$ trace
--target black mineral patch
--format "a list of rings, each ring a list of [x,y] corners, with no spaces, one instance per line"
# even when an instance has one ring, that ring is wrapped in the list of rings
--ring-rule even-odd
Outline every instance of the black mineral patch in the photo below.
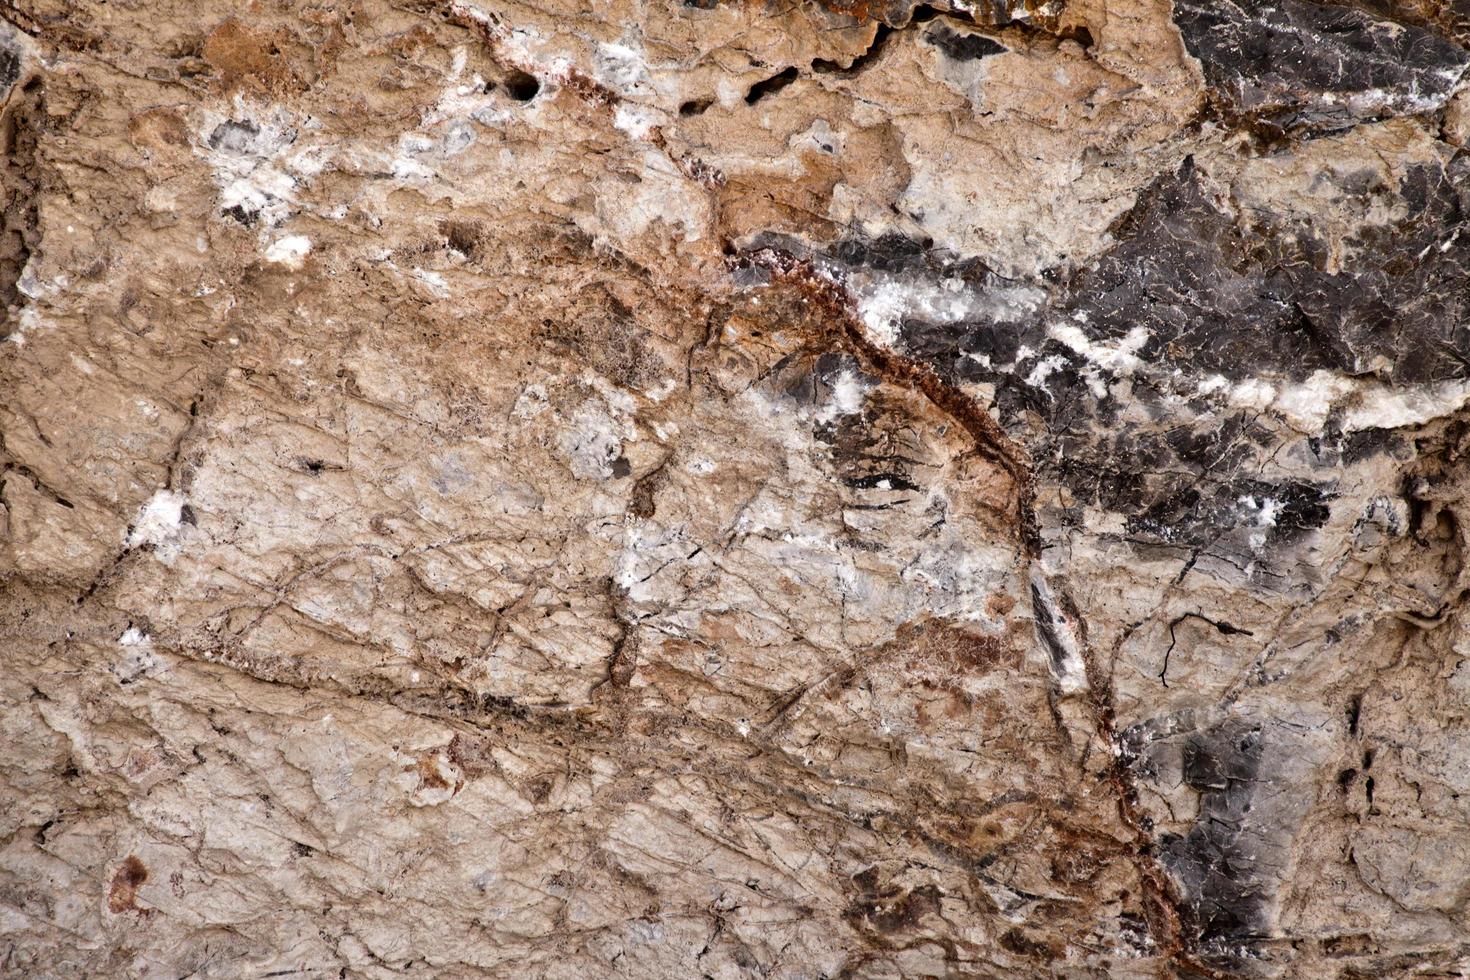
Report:
[[[259,212],[255,210],[249,210],[238,204],[222,210],[220,215],[231,219],[247,227],[253,227]]]
[[[1256,116],[1282,127],[1344,127],[1365,119],[1430,111],[1443,104],[1464,71],[1470,56],[1458,45],[1421,27],[1399,23],[1348,6],[1292,0],[1237,0],[1230,2],[1175,0],[1174,20],[1190,53],[1200,61],[1211,92],[1233,113]]]
[[[1200,793],[1198,820],[1186,835],[1164,835],[1160,858],[1175,878],[1185,898],[1184,913],[1196,947],[1229,961],[1248,951],[1266,930],[1268,884],[1256,866],[1259,860],[1250,830],[1252,805],[1258,785],[1265,735],[1261,727],[1234,722],[1190,735],[1183,750],[1183,777],[1188,786]]]
[[[897,234],[890,234],[872,238],[852,238],[840,241],[830,251],[831,258],[848,266],[869,268],[890,273],[909,272],[928,269],[929,265],[927,251],[921,243]]]
[[[949,59],[962,62],[979,60],[992,55],[1003,53],[1009,49],[995,41],[982,35],[960,33],[938,23],[934,28],[924,34],[924,39],[936,47]]]
[[[1350,244],[1356,256],[1352,264],[1332,274],[1314,268],[1292,267],[1282,270],[1289,296],[1314,333],[1343,354],[1350,373],[1374,373],[1401,384],[1470,378],[1470,206],[1470,157],[1462,152],[1443,167],[1415,166],[1408,170],[1391,200],[1406,216],[1390,225],[1367,228]]]
[[[1391,182],[1366,169],[1322,173],[1316,191],[1377,215],[1338,240],[1289,210],[1272,214],[1230,197],[1229,187],[1200,172],[1190,158],[1155,181],[1113,228],[1114,246],[1087,267],[1054,269],[1038,283],[1010,283],[980,264],[901,235],[841,240],[819,257],[836,277],[873,275],[930,289],[957,276],[974,298],[973,313],[958,322],[937,322],[912,313],[899,322],[900,348],[954,385],[986,384],[1001,424],[1027,437],[1037,474],[1069,490],[1064,522],[1087,522],[1090,508],[1120,517],[1120,537],[1144,557],[1178,556],[1183,575],[1195,570],[1273,590],[1297,587],[1309,580],[1314,533],[1330,519],[1340,466],[1398,444],[1372,433],[1344,436],[1340,416],[1325,417],[1321,432],[1295,433],[1271,406],[1276,393],[1313,384],[1316,371],[1398,387],[1470,379],[1470,156],[1462,152],[1434,165],[1409,164]],[[1295,457],[1309,468],[1290,478],[1264,476],[1265,468]],[[1045,297],[1030,311],[1010,300],[1022,286]],[[1438,42],[1420,32],[1423,44],[1440,51]]]
[[[22,61],[20,54],[8,48],[0,46],[0,88],[7,91],[19,79]]]
[[[1366,227],[1349,242],[1349,261],[1329,270],[1327,248],[1310,227],[1259,219],[1247,225],[1205,189],[1190,161],[1148,189],[1118,227],[1119,243],[1092,267],[1073,274],[1056,292],[1051,308],[1018,323],[905,324],[904,339],[913,352],[954,375],[963,357],[1010,365],[1020,349],[1077,360],[1049,336],[1047,327],[1059,321],[1081,331],[1089,343],[1116,344],[1141,327],[1148,340],[1135,354],[1145,363],[1199,380],[1215,375],[1235,382],[1267,375],[1301,381],[1320,370],[1375,376],[1399,385],[1470,378],[1470,213],[1470,156],[1460,154],[1443,167],[1412,166],[1383,203],[1399,216],[1390,223]],[[889,271],[920,271],[923,253],[895,241],[844,246],[843,260]],[[1054,381],[1039,403],[1067,404]]]
[[[229,120],[216,126],[208,138],[208,143],[211,148],[241,155],[254,152],[256,140],[261,131],[259,126],[251,120]]]
[[[963,257],[945,249],[935,247],[929,239],[917,240],[894,232],[873,237],[853,236],[843,238],[825,250],[820,258],[825,263],[848,269],[863,269],[880,271],[892,274],[910,274],[943,278],[958,277],[975,281],[998,281],[983,263],[976,259]],[[792,249],[793,241],[781,238],[763,243],[782,248]]]
[[[1128,518],[1126,524],[1129,534],[1139,538],[1151,538],[1159,542],[1200,547],[1239,529],[1257,528],[1265,544],[1293,540],[1301,533],[1321,527],[1331,514],[1326,494],[1321,488],[1294,481],[1275,486],[1248,478],[1215,482],[1188,481],[1165,495],[1159,495],[1146,510]]]
[[[1412,167],[1387,203],[1405,215],[1391,224],[1367,228],[1353,242],[1351,261],[1335,272],[1325,269],[1325,248],[1306,227],[1263,223],[1241,228],[1208,197],[1188,166],[1151,190],[1130,217],[1131,234],[1091,272],[1077,279],[1070,310],[1085,317],[1090,336],[1121,337],[1138,324],[1150,328],[1152,347],[1193,370],[1238,379],[1271,371],[1299,380],[1321,368],[1356,374],[1374,373],[1399,384],[1470,377],[1470,199],[1470,159],[1461,154],[1442,168]]]

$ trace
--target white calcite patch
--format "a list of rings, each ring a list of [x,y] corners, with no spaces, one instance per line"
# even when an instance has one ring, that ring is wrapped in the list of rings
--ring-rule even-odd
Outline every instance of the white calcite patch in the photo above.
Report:
[[[26,339],[26,334],[47,325],[43,320],[40,312],[34,306],[28,305],[21,310],[16,322],[15,329],[6,336],[5,340],[18,346],[24,346]],[[90,369],[85,373],[91,373]]]
[[[533,419],[545,411],[547,407],[548,397],[545,387],[537,382],[525,387],[518,395],[513,405],[511,414],[513,418],[523,421]]]
[[[654,91],[649,69],[642,51],[631,44],[615,43],[605,43],[598,46],[596,51],[594,76],[596,80],[625,98],[647,97],[653,95]]]
[[[1039,359],[1034,365],[1025,379],[1026,384],[1035,387],[1043,387],[1051,376],[1066,365],[1066,358],[1058,353]]]
[[[1136,353],[1150,340],[1150,332],[1142,326],[1134,326],[1124,337],[1108,340],[1093,340],[1076,324],[1058,321],[1048,327],[1048,336],[1062,344],[1084,360],[1082,375],[1095,397],[1102,398],[1107,394],[1107,383],[1101,375],[1103,371],[1118,377],[1128,377],[1145,365]],[[1052,362],[1060,360],[1054,356],[1046,359],[1036,366],[1027,382],[1035,387],[1062,364]],[[1032,379],[1043,370],[1039,381]]]
[[[1343,433],[1374,429],[1391,429],[1422,424],[1457,412],[1470,402],[1470,382],[1454,381],[1396,386],[1371,378],[1359,378],[1320,369],[1301,382],[1252,378],[1233,383],[1218,375],[1208,376],[1195,387],[1199,395],[1220,397],[1232,407],[1274,413],[1302,432],[1320,434],[1333,412],[1340,412],[1340,426]]]
[[[899,331],[904,318],[915,317],[939,323],[951,323],[962,319],[976,310],[973,298],[960,279],[948,279],[938,285],[914,280],[888,279],[857,285],[858,314],[871,339],[890,347],[897,347],[900,339]]]
[[[843,284],[856,297],[859,317],[872,340],[890,347],[898,347],[901,322],[909,318],[937,324],[948,324],[974,318],[982,318],[1001,323],[1018,322],[1035,312],[1046,300],[1045,290],[1031,286],[1009,286],[981,289],[956,276],[935,280],[912,277],[886,276],[865,271]]]
[[[833,155],[840,154],[846,145],[846,136],[842,131],[833,128],[825,118],[818,118],[805,130],[790,137],[787,145],[796,152],[812,152]]]
[[[186,503],[184,495],[175,491],[163,489],[157,491],[140,509],[126,537],[126,546],[131,549],[150,544],[161,559],[168,561],[178,554],[183,525],[183,509]]]
[[[267,261],[294,269],[300,268],[306,255],[312,250],[312,242],[304,235],[288,235],[275,240],[266,248],[265,257]]]
[[[1076,631],[1067,613],[1058,606],[1050,585],[1039,568],[1033,568],[1031,576],[1031,589],[1037,600],[1037,628],[1051,654],[1053,674],[1059,691],[1064,694],[1076,694],[1088,689],[1089,683]]]
[[[558,445],[572,473],[579,479],[605,480],[614,476],[614,463],[623,452],[624,443],[637,438],[637,432],[631,420],[634,404],[630,396],[613,388],[600,378],[590,373],[584,376],[584,382],[597,393],[586,399],[571,412],[558,439]]]
[[[433,295],[439,298],[447,298],[450,294],[448,282],[440,272],[419,268],[413,268],[412,273],[413,278],[424,285]]]
[[[851,370],[843,370],[832,383],[829,402],[823,407],[821,417],[826,422],[836,417],[856,414],[862,410],[865,397],[865,385]]]
[[[1095,366],[1118,375],[1129,375],[1144,365],[1136,353],[1150,340],[1150,333],[1146,328],[1139,326],[1133,327],[1124,337],[1111,341],[1092,341],[1082,329],[1073,324],[1064,322],[1051,325],[1048,329],[1048,336],[1060,342]]]
[[[617,106],[614,112],[614,126],[636,140],[647,140],[655,128],[667,120],[664,114],[650,107],[629,103],[624,103]]]
[[[152,639],[147,633],[135,626],[131,626],[117,639],[121,654],[113,664],[111,668],[113,675],[121,685],[130,684],[144,677],[157,673],[164,664],[154,651]]]
[[[1303,383],[1281,385],[1270,402],[1272,410],[1282,415],[1303,431],[1314,432],[1321,431],[1334,406],[1344,397],[1357,389],[1361,383],[1335,372],[1316,371]]]
[[[1416,425],[1457,412],[1470,403],[1470,381],[1447,381],[1438,383],[1402,388],[1378,386],[1358,394],[1356,401],[1345,413],[1344,428],[1347,432],[1376,428],[1387,429]]]
[[[711,212],[710,201],[702,188],[679,172],[662,152],[649,146],[642,155],[642,166],[637,183],[631,185],[623,180],[604,182],[598,190],[595,219],[585,215],[580,220],[586,231],[600,238],[613,240],[634,238],[660,225],[674,231],[685,243],[704,239]]]
[[[207,111],[197,145],[213,171],[214,180],[219,189],[218,210],[234,214],[258,226],[263,236],[291,216],[299,185],[324,169],[332,153],[323,147],[297,145],[306,122],[276,106],[263,106],[237,95],[228,114]],[[163,206],[163,198],[154,198],[156,204]]]

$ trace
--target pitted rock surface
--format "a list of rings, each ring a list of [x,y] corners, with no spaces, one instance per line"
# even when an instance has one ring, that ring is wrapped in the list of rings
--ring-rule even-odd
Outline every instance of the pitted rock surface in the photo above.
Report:
[[[1411,977],[1470,972],[1470,569],[1470,10],[1450,0],[1307,2],[857,0],[261,0],[20,0],[0,6],[0,724],[0,973],[31,977]]]

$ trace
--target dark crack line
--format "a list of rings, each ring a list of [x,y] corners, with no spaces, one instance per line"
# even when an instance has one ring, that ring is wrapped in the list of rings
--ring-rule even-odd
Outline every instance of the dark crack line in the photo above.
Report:
[[[841,284],[817,271],[812,263],[783,250],[767,247],[736,256],[731,262],[755,265],[769,272],[774,279],[797,286],[825,312],[834,339],[868,362],[885,381],[918,393],[964,428],[981,454],[1001,465],[1016,481],[1021,523],[1021,551],[1034,567],[1041,553],[1041,539],[1035,515],[1036,485],[1028,452],[1009,437],[983,406],[943,380],[932,367],[872,341],[865,332],[851,296]],[[1055,591],[1054,599],[1073,623],[1077,650],[1086,671],[1096,734],[1111,753],[1105,773],[1117,800],[1119,816],[1132,835],[1131,859],[1145,891],[1145,912],[1150,929],[1171,962],[1200,976],[1223,980],[1225,976],[1202,962],[1186,947],[1178,897],[1154,854],[1154,840],[1138,807],[1137,792],[1122,756],[1116,751],[1120,741],[1116,730],[1115,699],[1110,676],[1104,674],[1086,638],[1088,631],[1065,585],[1048,583]]]
[[[932,367],[870,340],[857,314],[854,299],[842,285],[818,271],[812,263],[780,248],[766,247],[737,255],[731,263],[747,263],[767,270],[775,279],[794,285],[814,301],[825,315],[832,339],[868,363],[880,377],[898,387],[921,395],[941,412],[955,421],[968,433],[977,451],[1006,470],[1016,484],[1022,551],[1027,558],[1035,558],[1040,552],[1040,537],[1034,514],[1035,485],[1030,457],[1024,449],[1012,440],[982,405],[944,381]]]

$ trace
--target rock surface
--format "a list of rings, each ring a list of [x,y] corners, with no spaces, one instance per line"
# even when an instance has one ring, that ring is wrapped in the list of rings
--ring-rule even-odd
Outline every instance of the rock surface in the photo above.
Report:
[[[15,0],[0,31],[0,308],[0,973],[31,977],[1344,977],[1459,976],[1470,970],[1470,569],[1470,9],[1457,0],[933,2],[902,0],[299,0]]]

